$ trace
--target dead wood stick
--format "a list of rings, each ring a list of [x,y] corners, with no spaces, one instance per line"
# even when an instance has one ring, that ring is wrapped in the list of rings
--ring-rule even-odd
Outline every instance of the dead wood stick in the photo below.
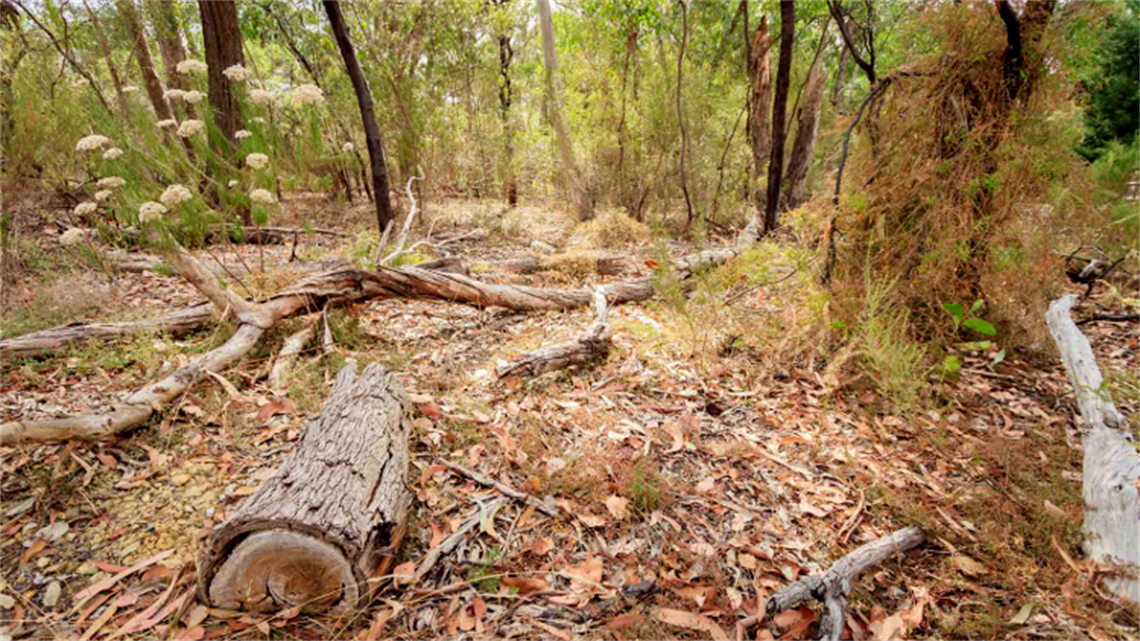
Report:
[[[446,539],[437,547],[431,550],[419,563],[413,576],[412,585],[416,585],[430,572],[443,556],[452,552],[455,548],[465,537],[468,532],[481,523],[484,513],[493,515],[494,511],[511,500],[505,496],[480,505],[477,512],[463,521],[457,530]]]
[[[1083,457],[1082,491],[1085,505],[1083,528],[1088,536],[1086,545],[1091,558],[1099,563],[1116,566],[1130,566],[1133,573],[1140,564],[1140,531],[1137,527],[1137,515],[1140,510],[1140,494],[1136,485],[1140,476],[1140,460],[1124,418],[1115,407],[1104,388],[1104,380],[1089,342],[1071,318],[1071,309],[1078,299],[1071,295],[1053,301],[1046,315],[1046,322],[1074,388],[1080,412],[1088,429],[1082,431]],[[1140,603],[1140,581],[1134,576],[1122,575],[1105,579],[1106,584],[1117,595]]]
[[[801,579],[785,587],[768,599],[763,616],[769,616],[793,607],[804,601],[815,598],[824,602],[825,610],[820,626],[818,640],[839,641],[843,632],[848,598],[852,582],[864,571],[920,545],[925,539],[922,531],[914,527],[907,527],[866,544],[840,559],[826,572]],[[760,623],[762,616],[743,619],[737,624],[745,629]]]
[[[1119,322],[1133,322],[1140,321],[1140,314],[1108,314],[1096,313],[1093,317],[1075,322],[1078,326],[1098,321]]]
[[[315,317],[308,319],[304,328],[288,337],[277,357],[270,374],[270,383],[275,388],[279,388],[284,384],[292,366],[306,345],[315,335]]]
[[[515,374],[523,376],[535,376],[576,364],[586,363],[607,354],[611,346],[608,318],[608,308],[604,291],[600,287],[595,290],[595,320],[583,334],[573,340],[548,346],[522,354],[520,358],[499,371],[500,378]]]
[[[535,497],[518,490],[514,489],[483,474],[453,462],[445,460],[441,463],[452,470],[460,473],[485,486],[493,487],[504,495],[523,502],[552,517],[557,517],[561,514],[559,509],[546,503]]]

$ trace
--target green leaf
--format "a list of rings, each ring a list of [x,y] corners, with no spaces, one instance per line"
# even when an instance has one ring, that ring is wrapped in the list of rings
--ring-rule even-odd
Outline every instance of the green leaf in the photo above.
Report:
[[[953,355],[948,355],[944,357],[941,366],[943,374],[948,377],[956,377],[959,373],[961,369],[961,365],[957,356]]]
[[[964,321],[962,325],[976,332],[989,336],[996,336],[996,330],[989,322],[976,318],[972,318]]]
[[[1005,349],[1001,349],[994,357],[991,363],[991,367],[999,364],[1004,361],[1006,354]]]
[[[955,344],[954,347],[967,352],[983,352],[989,349],[992,344],[991,341],[975,341],[973,342],[964,342]]]
[[[984,306],[984,301],[981,299],[977,299],[973,304],[970,310],[970,313],[973,314],[977,311]]]
[[[955,328],[957,328],[960,324],[965,315],[965,311],[963,305],[956,303],[949,304],[945,304],[944,309],[951,315],[954,320]]]
[[[1008,622],[1012,625],[1022,625],[1027,622],[1033,610],[1033,604],[1027,603],[1021,607],[1017,614]]]

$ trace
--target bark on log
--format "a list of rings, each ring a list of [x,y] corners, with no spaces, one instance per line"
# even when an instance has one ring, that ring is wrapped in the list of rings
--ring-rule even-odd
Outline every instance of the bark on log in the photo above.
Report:
[[[393,561],[405,531],[406,513],[413,497],[406,483],[411,417],[404,390],[397,378],[378,364],[370,364],[358,378],[355,365],[348,365],[339,372],[331,395],[318,416],[310,421],[297,447],[272,478],[259,487],[203,544],[199,559],[199,597],[218,608],[266,612],[301,606],[302,612],[348,612],[367,604],[372,594],[369,581],[385,574]]]
[[[862,546],[838,561],[827,572],[806,577],[784,588],[768,599],[765,609],[766,615],[770,616],[793,607],[804,601],[815,598],[824,602],[825,608],[817,639],[832,641],[840,641],[845,624],[846,606],[852,583],[862,572],[921,544],[925,540],[922,531],[914,527],[908,527],[894,532]],[[740,622],[745,627],[759,622],[754,617]]]
[[[1091,558],[1097,562],[1121,568],[1127,575],[1106,578],[1105,582],[1114,593],[1140,604],[1140,582],[1135,575],[1140,563],[1140,505],[1137,482],[1140,477],[1140,459],[1126,423],[1103,388],[1104,380],[1089,342],[1072,320],[1070,312],[1078,297],[1070,295],[1053,301],[1046,315],[1046,320],[1074,388],[1080,411],[1087,428],[1083,436],[1083,497],[1086,504],[1084,530],[1088,538],[1085,545]]]
[[[595,294],[595,319],[592,325],[577,339],[544,347],[524,354],[519,359],[500,370],[498,377],[502,378],[513,374],[521,376],[536,376],[577,364],[586,363],[607,354],[611,346],[607,304],[604,292],[598,287]]]

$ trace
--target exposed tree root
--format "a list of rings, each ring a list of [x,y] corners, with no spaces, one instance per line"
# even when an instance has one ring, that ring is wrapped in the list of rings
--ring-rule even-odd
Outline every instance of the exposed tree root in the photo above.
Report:
[[[236,333],[224,345],[200,357],[166,377],[133,393],[109,412],[33,421],[13,421],[0,425],[0,445],[72,439],[96,440],[109,439],[146,421],[152,413],[188,389],[206,372],[217,372],[240,359],[251,350],[263,333],[278,321],[299,312],[315,312],[327,304],[343,304],[372,299],[401,298],[436,300],[485,307],[503,307],[519,311],[564,310],[594,303],[596,293],[588,289],[563,290],[483,283],[462,275],[411,267],[379,269],[375,273],[347,267],[314,274],[293,284],[259,304],[248,301],[218,283],[216,277],[192,255],[179,247],[168,260],[218,308],[234,313],[239,324]],[[599,287],[609,304],[646,300],[654,295],[651,279],[647,277]],[[678,260],[677,273],[684,278],[698,268],[722,263],[738,254],[735,249],[709,250]]]
[[[498,377],[502,378],[510,375],[529,376],[536,376],[576,364],[586,363],[607,354],[611,346],[608,318],[608,307],[604,293],[599,287],[595,295],[595,320],[587,330],[577,339],[552,345],[522,354],[520,358],[500,370]]]
[[[764,615],[769,616],[791,608],[806,600],[817,599],[824,602],[825,610],[820,626],[818,640],[840,641],[844,629],[847,604],[852,582],[864,571],[920,545],[925,540],[922,531],[914,527],[909,527],[894,532],[862,546],[838,561],[827,571],[821,574],[809,576],[785,587],[768,599]],[[758,617],[750,617],[739,622],[740,627],[747,628],[759,623]]]

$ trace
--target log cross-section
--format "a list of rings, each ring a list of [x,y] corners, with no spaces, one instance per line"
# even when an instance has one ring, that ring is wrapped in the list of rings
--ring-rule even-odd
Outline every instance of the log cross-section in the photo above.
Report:
[[[406,484],[410,415],[403,387],[396,377],[377,364],[370,364],[358,378],[355,365],[346,366],[337,376],[330,398],[317,417],[309,422],[295,450],[276,472],[203,542],[199,557],[199,595],[202,600],[219,608],[263,612],[299,607],[305,612],[349,612],[369,599],[369,581],[387,572],[404,534],[406,513],[413,497]]]
[[[1053,301],[1046,315],[1047,324],[1072,382],[1080,411],[1088,429],[1083,438],[1083,497],[1086,507],[1083,529],[1088,537],[1086,544],[1089,554],[1095,561],[1120,568],[1122,575],[1107,578],[1105,582],[1113,592],[1140,604],[1140,581],[1135,574],[1140,563],[1140,491],[1137,486],[1140,475],[1140,456],[1124,420],[1103,388],[1104,379],[1098,367],[1090,343],[1071,318],[1070,311],[1078,297],[1070,295]]]

